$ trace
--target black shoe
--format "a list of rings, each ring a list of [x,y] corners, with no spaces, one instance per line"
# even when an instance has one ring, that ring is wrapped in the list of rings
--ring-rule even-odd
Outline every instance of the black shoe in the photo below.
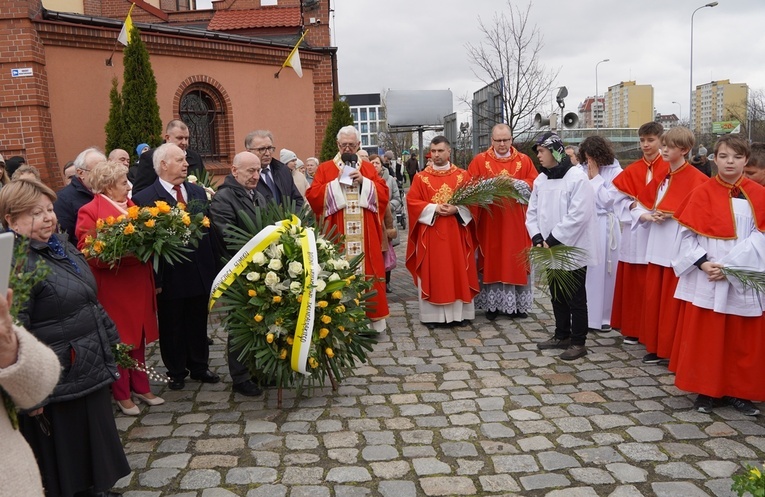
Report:
[[[389,283],[387,284],[386,285],[386,293],[392,293],[392,289]]]
[[[699,412],[708,414],[712,413],[715,403],[715,399],[711,397],[702,394],[698,394],[693,407]]]
[[[588,352],[584,345],[570,345],[564,352],[559,355],[559,358],[563,360],[569,361],[577,359],[586,355]]]
[[[433,330],[437,327],[438,323],[428,322],[427,323],[423,323],[429,330]]]
[[[511,314],[511,318],[518,319],[524,319],[528,317],[527,313],[523,312],[518,312]]]
[[[737,410],[743,414],[749,416],[757,416],[761,411],[755,407],[751,401],[744,399],[733,397],[727,396],[723,398],[727,403],[731,405]]]
[[[217,383],[220,381],[220,377],[214,373],[209,370],[206,370],[200,373],[191,373],[191,379],[199,381],[203,383]]]
[[[231,389],[235,392],[245,396],[253,397],[261,395],[263,392],[253,381],[249,380],[245,380],[245,381],[233,384]]]
[[[485,314],[487,319],[491,321],[495,320],[498,316],[499,315],[499,311],[497,310],[493,310],[495,311],[486,311],[486,313]]]
[[[214,345],[213,344],[214,342],[212,338],[208,337],[207,340],[207,342],[208,346]]]
[[[636,345],[639,343],[639,337],[625,336],[623,339],[623,344]]]
[[[172,390],[180,390],[184,388],[185,386],[185,379],[183,378],[175,378],[169,377],[168,388]]]
[[[537,347],[539,350],[558,349],[568,349],[571,344],[570,338],[561,339],[554,337],[550,339],[542,342],[537,343]]]
[[[643,357],[642,362],[646,364],[658,364],[660,363],[662,359],[654,353],[648,353]]]

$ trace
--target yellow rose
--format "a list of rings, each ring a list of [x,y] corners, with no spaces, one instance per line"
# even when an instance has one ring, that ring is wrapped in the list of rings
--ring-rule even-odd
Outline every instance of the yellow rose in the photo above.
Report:
[[[269,333],[268,335],[267,333],[266,339],[267,343],[272,344],[274,340],[274,335],[273,333]]]
[[[280,317],[275,320],[275,325],[280,326],[283,324],[283,318]]]
[[[341,299],[343,295],[342,291],[338,290],[332,293],[332,298],[339,300]]]
[[[338,330],[341,331],[345,331],[345,330],[344,326],[338,326]]]
[[[155,227],[156,222],[154,219],[150,219],[146,221],[145,220],[144,224],[147,228],[151,228]]]
[[[262,315],[258,314],[257,314],[254,316],[254,320],[259,323],[260,322],[264,319]]]
[[[103,250],[105,247],[104,241],[96,240],[93,246],[93,249],[96,254],[100,254]]]
[[[132,220],[137,219],[140,211],[140,207],[135,205],[130,207],[127,210],[127,217]]]
[[[181,202],[178,202],[177,205],[178,209],[183,210],[187,209],[185,203]]]
[[[208,228],[210,227],[210,221],[208,217],[206,216],[204,216],[201,223],[203,227]]]
[[[325,353],[329,359],[334,357],[334,352],[332,348],[327,347],[325,350]]]
[[[90,255],[90,250],[87,248],[83,248],[81,252],[85,257],[89,257]]]
[[[354,303],[355,303],[357,307],[360,303],[359,299],[354,299]]]
[[[321,322],[325,324],[329,324],[332,321],[330,316],[326,315],[323,315],[321,318]]]
[[[298,294],[296,299],[298,303],[301,303],[302,302],[303,294]]]
[[[322,308],[324,308],[328,306],[328,302],[323,300],[318,302],[317,303],[317,307]]]
[[[285,360],[287,357],[287,350],[285,349],[281,349],[280,354],[280,359]]]
[[[158,216],[160,212],[160,209],[157,207],[149,207],[147,209],[151,216],[154,217]]]
[[[128,223],[125,227],[123,231],[123,232],[125,235],[129,235],[135,232],[135,228],[133,224],[132,223]]]
[[[104,220],[102,219],[98,219],[96,222],[96,228],[100,230],[101,229],[103,229],[104,225]]]
[[[116,221],[114,217],[112,216],[108,216],[105,221],[107,225],[113,225],[115,222]]]
[[[190,216],[186,213],[184,213],[182,219],[182,221],[185,226],[189,226],[191,222]]]
[[[158,210],[159,213],[164,213],[164,214],[168,213],[172,210],[171,209],[170,205],[166,202],[160,200],[156,201],[155,200],[155,205]]]
[[[116,222],[121,222],[125,220],[125,216],[124,215],[120,215],[116,218]]]
[[[334,308],[334,312],[339,314],[345,312],[346,309],[344,305],[340,304]]]
[[[311,357],[308,361],[309,365],[311,368],[315,368],[318,367],[319,363],[315,358]]]
[[[282,299],[282,297],[278,295],[274,295],[276,296],[273,296],[272,301],[274,303],[281,303]]]
[[[328,336],[329,332],[330,331],[326,328],[321,328],[319,331],[319,338],[322,339],[326,338]]]
[[[293,345],[294,341],[294,340],[293,336],[288,336],[286,340],[288,345]]]
[[[253,297],[254,297],[258,294],[257,293],[254,289],[249,289],[248,292],[248,296]]]

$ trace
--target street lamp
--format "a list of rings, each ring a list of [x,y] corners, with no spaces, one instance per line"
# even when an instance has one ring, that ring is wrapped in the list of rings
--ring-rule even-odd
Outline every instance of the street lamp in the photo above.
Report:
[[[598,106],[599,108],[598,86],[598,67],[601,63],[608,62],[611,60],[609,59],[604,59],[596,63],[595,70],[596,87],[595,98],[595,102],[596,110]],[[596,118],[596,129],[599,128],[600,120]]]
[[[680,103],[676,101],[672,101],[673,104],[677,104],[679,107],[679,113],[678,120],[682,120],[682,107]]]
[[[691,15],[691,26],[690,49],[690,89],[689,112],[689,126],[692,131],[693,129],[693,101],[694,97],[693,80],[693,26],[694,16],[697,11],[704,8],[717,6],[719,2],[715,1],[696,8]]]

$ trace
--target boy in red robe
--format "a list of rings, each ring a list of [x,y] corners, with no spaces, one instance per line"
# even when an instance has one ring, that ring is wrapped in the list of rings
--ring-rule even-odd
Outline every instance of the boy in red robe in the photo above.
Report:
[[[409,241],[407,246],[406,265],[419,289],[420,321],[432,329],[438,324],[461,323],[465,320],[473,320],[475,315],[473,300],[478,293],[479,287],[475,261],[475,244],[470,210],[463,206],[453,206],[448,203],[455,189],[469,181],[471,175],[450,163],[451,146],[445,137],[437,136],[431,141],[430,152],[433,164],[415,176],[406,198],[410,223]]]
[[[488,320],[494,320],[500,312],[518,318],[525,318],[533,303],[533,290],[527,265],[519,255],[532,245],[525,227],[527,204],[510,199],[502,203],[490,206],[490,212],[478,207],[472,210],[475,222],[478,245],[478,271],[482,274],[481,291],[475,300],[476,308],[485,309]],[[468,172],[474,177],[490,178],[500,176],[512,178],[516,189],[528,199],[532,185],[538,173],[530,158],[512,146],[512,131],[507,124],[496,124],[491,133],[492,145],[488,150],[475,156],[468,168]]]
[[[382,243],[384,216],[389,199],[389,190],[384,180],[377,174],[372,163],[361,161],[353,168],[345,165],[341,159],[341,153],[355,154],[360,144],[359,133],[353,126],[342,127],[337,136],[337,144],[340,151],[333,160],[327,161],[319,165],[311,185],[306,191],[306,198],[317,217],[323,219],[327,226],[335,226],[340,234],[344,235],[344,242],[348,258],[364,253],[364,274],[374,279],[374,288],[378,293],[372,298],[373,308],[367,313],[376,331],[384,331],[386,326],[385,318],[389,315],[385,284],[385,267],[381,248]],[[344,170],[349,172],[346,177],[342,174]]]
[[[645,283],[645,275],[647,267],[645,256],[647,232],[637,232],[630,229],[631,218],[627,216],[620,220],[628,225],[623,229],[615,286],[611,318],[611,327],[619,330],[624,337],[624,343],[637,344],[642,319]],[[664,176],[669,166],[660,154],[661,138],[664,131],[662,125],[656,122],[642,124],[638,131],[643,157],[631,164],[620,174],[614,178],[613,185],[622,194],[634,200],[629,209],[633,209],[637,206],[636,198],[655,175]]]

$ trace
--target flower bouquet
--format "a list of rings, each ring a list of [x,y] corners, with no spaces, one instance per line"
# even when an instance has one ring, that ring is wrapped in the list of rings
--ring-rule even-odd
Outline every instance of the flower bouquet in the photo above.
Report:
[[[206,193],[208,201],[212,199],[216,191],[216,187],[214,183],[214,174],[203,167],[201,170],[194,170],[189,173],[187,177],[187,182],[203,187]]]
[[[112,352],[116,364],[121,367],[127,369],[131,369],[146,373],[150,380],[162,383],[169,383],[169,378],[167,375],[157,372],[155,368],[147,365],[138,361],[129,355],[129,352],[135,347],[121,342],[112,345]]]
[[[216,279],[211,296],[211,306],[217,300],[221,302],[220,310],[224,312],[223,322],[231,335],[233,349],[239,351],[239,358],[260,382],[278,386],[278,403],[281,407],[282,388],[324,385],[327,377],[336,390],[338,381],[351,373],[357,362],[366,362],[366,355],[377,341],[377,332],[372,329],[366,314],[369,299],[375,295],[372,281],[361,274],[363,255],[347,260],[331,233],[322,234],[304,225],[295,215],[288,219],[266,226],[247,242]]]
[[[120,258],[131,254],[146,263],[152,257],[154,270],[158,269],[159,262],[161,258],[170,263],[188,260],[184,254],[190,252],[194,248],[205,233],[204,229],[210,226],[209,220],[201,210],[195,213],[186,210],[186,206],[182,202],[173,207],[163,201],[156,201],[154,206],[148,207],[131,206],[127,210],[127,214],[116,217],[111,216],[97,221],[95,234],[86,236],[82,253],[89,258],[94,258],[113,267],[119,264]]]

